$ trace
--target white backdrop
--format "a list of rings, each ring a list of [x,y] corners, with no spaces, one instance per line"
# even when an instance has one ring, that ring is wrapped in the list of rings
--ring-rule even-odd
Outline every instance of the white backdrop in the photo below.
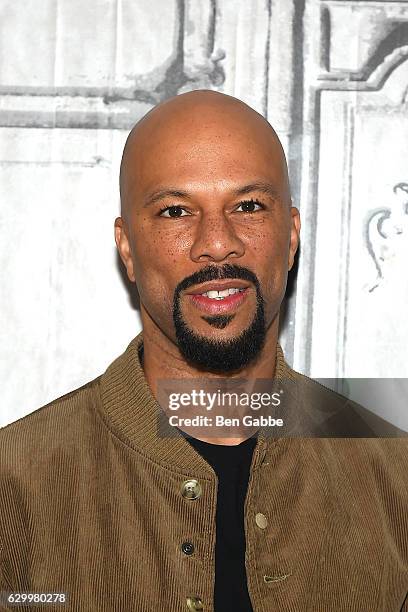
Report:
[[[123,144],[130,127],[157,102],[188,89],[210,88],[234,95],[264,114],[277,130],[288,156],[294,200],[302,215],[302,244],[297,268],[291,276],[280,338],[287,358],[296,369],[314,377],[408,377],[407,267],[408,241],[408,1],[354,0],[155,0],[13,0],[0,0],[0,140],[1,384],[0,427],[99,375],[140,330],[140,321],[117,257],[113,237],[113,221],[119,212],[118,171]],[[386,396],[400,398],[371,407],[401,426],[407,419],[400,393],[407,381],[389,381]]]

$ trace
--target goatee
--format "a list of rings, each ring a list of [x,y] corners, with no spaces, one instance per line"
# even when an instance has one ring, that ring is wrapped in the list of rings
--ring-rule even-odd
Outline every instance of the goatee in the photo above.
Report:
[[[217,373],[225,373],[239,370],[246,366],[258,356],[264,345],[266,337],[266,329],[264,307],[264,301],[256,275],[252,271],[237,265],[227,264],[221,267],[211,266],[205,268],[181,281],[175,289],[173,303],[173,317],[179,350],[185,359],[200,369]],[[256,289],[256,310],[252,323],[236,337],[225,340],[209,339],[198,334],[185,323],[180,309],[181,292],[194,285],[213,280],[228,279],[232,278],[246,280],[252,283]],[[203,317],[209,324],[219,328],[225,327],[234,318],[221,315],[213,317]]]

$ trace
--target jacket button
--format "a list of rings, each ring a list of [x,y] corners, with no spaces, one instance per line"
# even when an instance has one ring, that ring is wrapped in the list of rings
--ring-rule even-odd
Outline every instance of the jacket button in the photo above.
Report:
[[[194,553],[194,545],[190,542],[183,542],[182,546],[181,547],[183,553],[187,555],[190,555]]]
[[[187,600],[187,609],[193,612],[200,611],[204,610],[204,608],[202,600],[198,597],[188,597]]]
[[[197,480],[191,479],[192,480],[187,480],[183,482],[181,490],[182,496],[187,499],[193,500],[197,499],[201,496],[202,490],[201,486]]]
[[[255,521],[258,527],[262,529],[264,529],[267,527],[268,523],[268,521],[265,515],[261,513],[257,513],[255,517]]]

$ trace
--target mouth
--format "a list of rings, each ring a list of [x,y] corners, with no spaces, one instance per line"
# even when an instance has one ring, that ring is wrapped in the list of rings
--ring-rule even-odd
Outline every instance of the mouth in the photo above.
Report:
[[[192,304],[200,310],[208,314],[212,315],[231,312],[237,309],[246,299],[250,291],[250,287],[247,282],[237,279],[233,279],[228,281],[211,281],[200,285],[196,288],[188,292],[187,295]]]

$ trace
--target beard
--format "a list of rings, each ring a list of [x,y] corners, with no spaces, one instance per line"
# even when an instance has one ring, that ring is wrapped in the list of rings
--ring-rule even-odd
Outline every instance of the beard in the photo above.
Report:
[[[264,345],[266,337],[266,329],[264,307],[264,301],[256,275],[252,271],[237,265],[227,264],[221,267],[209,266],[188,277],[179,283],[175,289],[173,303],[173,318],[179,350],[185,359],[199,369],[220,373],[230,372],[242,369],[259,355]],[[250,325],[235,337],[224,340],[207,338],[198,334],[187,325],[182,315],[180,306],[181,292],[194,285],[213,280],[228,279],[246,279],[256,287],[256,312]],[[226,315],[220,315],[211,317],[202,317],[211,325],[218,328],[224,328],[235,317]]]

